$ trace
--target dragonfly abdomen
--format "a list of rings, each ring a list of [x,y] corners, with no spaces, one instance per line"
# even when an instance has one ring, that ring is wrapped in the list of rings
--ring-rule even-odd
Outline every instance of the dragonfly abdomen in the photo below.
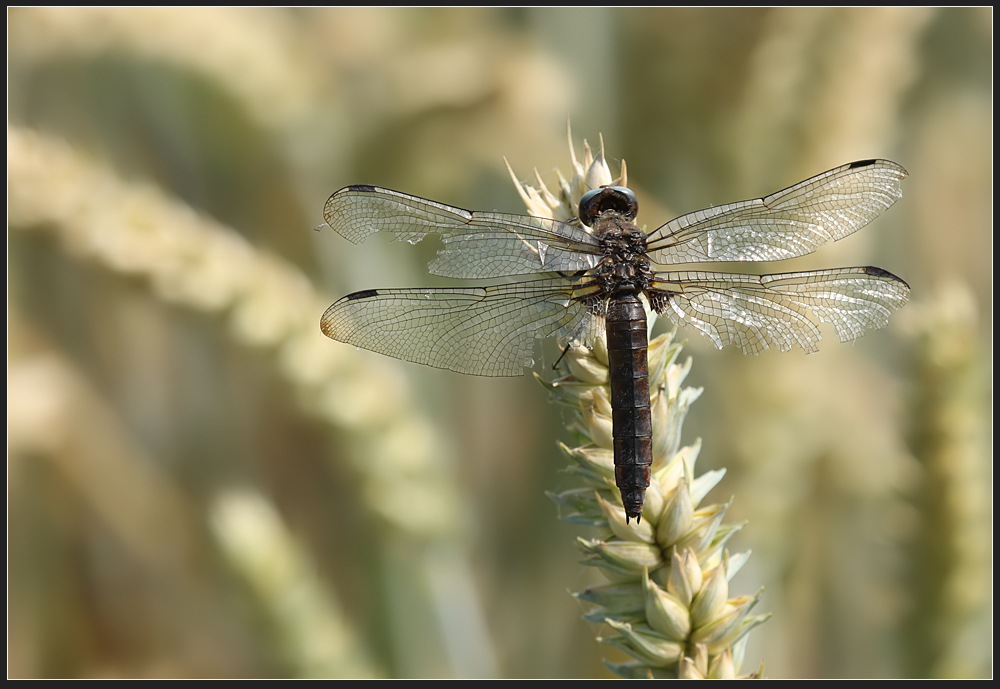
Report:
[[[627,518],[640,519],[645,492],[650,483],[650,466],[652,462],[650,401],[648,377],[648,346],[646,314],[642,303],[635,293],[624,292],[614,295],[609,303],[606,319],[613,430],[614,456],[616,483],[620,491]]]

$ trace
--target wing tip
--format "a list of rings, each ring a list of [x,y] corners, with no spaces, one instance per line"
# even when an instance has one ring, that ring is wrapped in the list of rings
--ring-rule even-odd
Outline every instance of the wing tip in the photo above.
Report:
[[[347,295],[339,301],[352,301],[362,299],[368,299],[377,296],[380,292],[376,289],[368,289],[355,292]]]
[[[328,199],[326,205],[328,207],[339,197],[352,192],[367,193],[373,193],[379,190],[379,187],[369,184],[356,184],[346,186],[334,192]]]
[[[898,173],[901,179],[907,177],[908,173],[905,168],[897,163],[886,159],[865,159],[852,162],[847,164],[847,168],[852,170],[869,167],[879,167],[892,170]]]
[[[866,274],[874,277],[883,278],[887,278],[900,283],[908,289],[911,287],[901,278],[891,272],[876,266],[866,266],[861,269]]]

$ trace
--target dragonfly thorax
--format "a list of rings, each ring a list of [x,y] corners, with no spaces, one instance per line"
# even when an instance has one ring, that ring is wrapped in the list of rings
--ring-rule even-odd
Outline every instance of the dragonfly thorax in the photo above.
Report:
[[[646,255],[646,243],[645,236],[635,224],[613,211],[601,216],[593,229],[595,234],[600,239],[603,256],[595,270],[604,292],[609,293],[628,291],[636,292],[647,289],[653,276],[650,270],[650,262]]]
[[[581,199],[579,206],[579,218],[599,241],[603,257],[597,273],[614,278],[619,282],[632,280],[639,274],[648,273],[650,261],[646,257],[647,245],[645,235],[633,222],[637,215],[638,205],[634,192],[625,187],[611,186],[588,191]]]

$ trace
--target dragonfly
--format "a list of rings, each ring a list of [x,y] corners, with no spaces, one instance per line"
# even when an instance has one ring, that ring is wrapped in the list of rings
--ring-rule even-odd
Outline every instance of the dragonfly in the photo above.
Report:
[[[332,304],[321,317],[321,331],[332,339],[395,358],[465,374],[515,377],[534,364],[535,339],[551,337],[587,346],[606,336],[612,404],[615,475],[627,520],[640,519],[652,463],[646,308],[703,333],[718,347],[733,345],[753,355],[767,349],[816,351],[821,337],[819,323],[832,323],[841,341],[852,341],[887,324],[890,313],[907,303],[909,288],[905,281],[882,268],[867,266],[762,275],[698,270],[661,270],[657,267],[712,262],[777,261],[802,256],[859,231],[900,198],[904,167],[890,161],[872,159],[845,164],[765,197],[707,208],[675,218],[646,234],[636,223],[638,205],[635,194],[625,186],[604,186],[586,192],[579,201],[577,217],[566,222],[544,217],[467,210],[373,185],[350,185],[332,194],[324,207],[326,225],[355,244],[380,231],[413,243],[435,234],[444,244],[427,268],[434,275],[463,279],[530,278],[480,286],[368,289],[349,294]]]

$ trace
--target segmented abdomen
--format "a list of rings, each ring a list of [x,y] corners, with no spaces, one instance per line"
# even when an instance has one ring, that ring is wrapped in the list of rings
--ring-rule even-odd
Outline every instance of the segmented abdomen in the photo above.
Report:
[[[645,492],[650,483],[650,467],[652,460],[650,403],[647,354],[648,346],[646,313],[638,296],[632,292],[614,295],[610,301],[606,318],[614,444],[614,456],[616,483],[621,493],[627,519],[632,518],[640,519]]]

